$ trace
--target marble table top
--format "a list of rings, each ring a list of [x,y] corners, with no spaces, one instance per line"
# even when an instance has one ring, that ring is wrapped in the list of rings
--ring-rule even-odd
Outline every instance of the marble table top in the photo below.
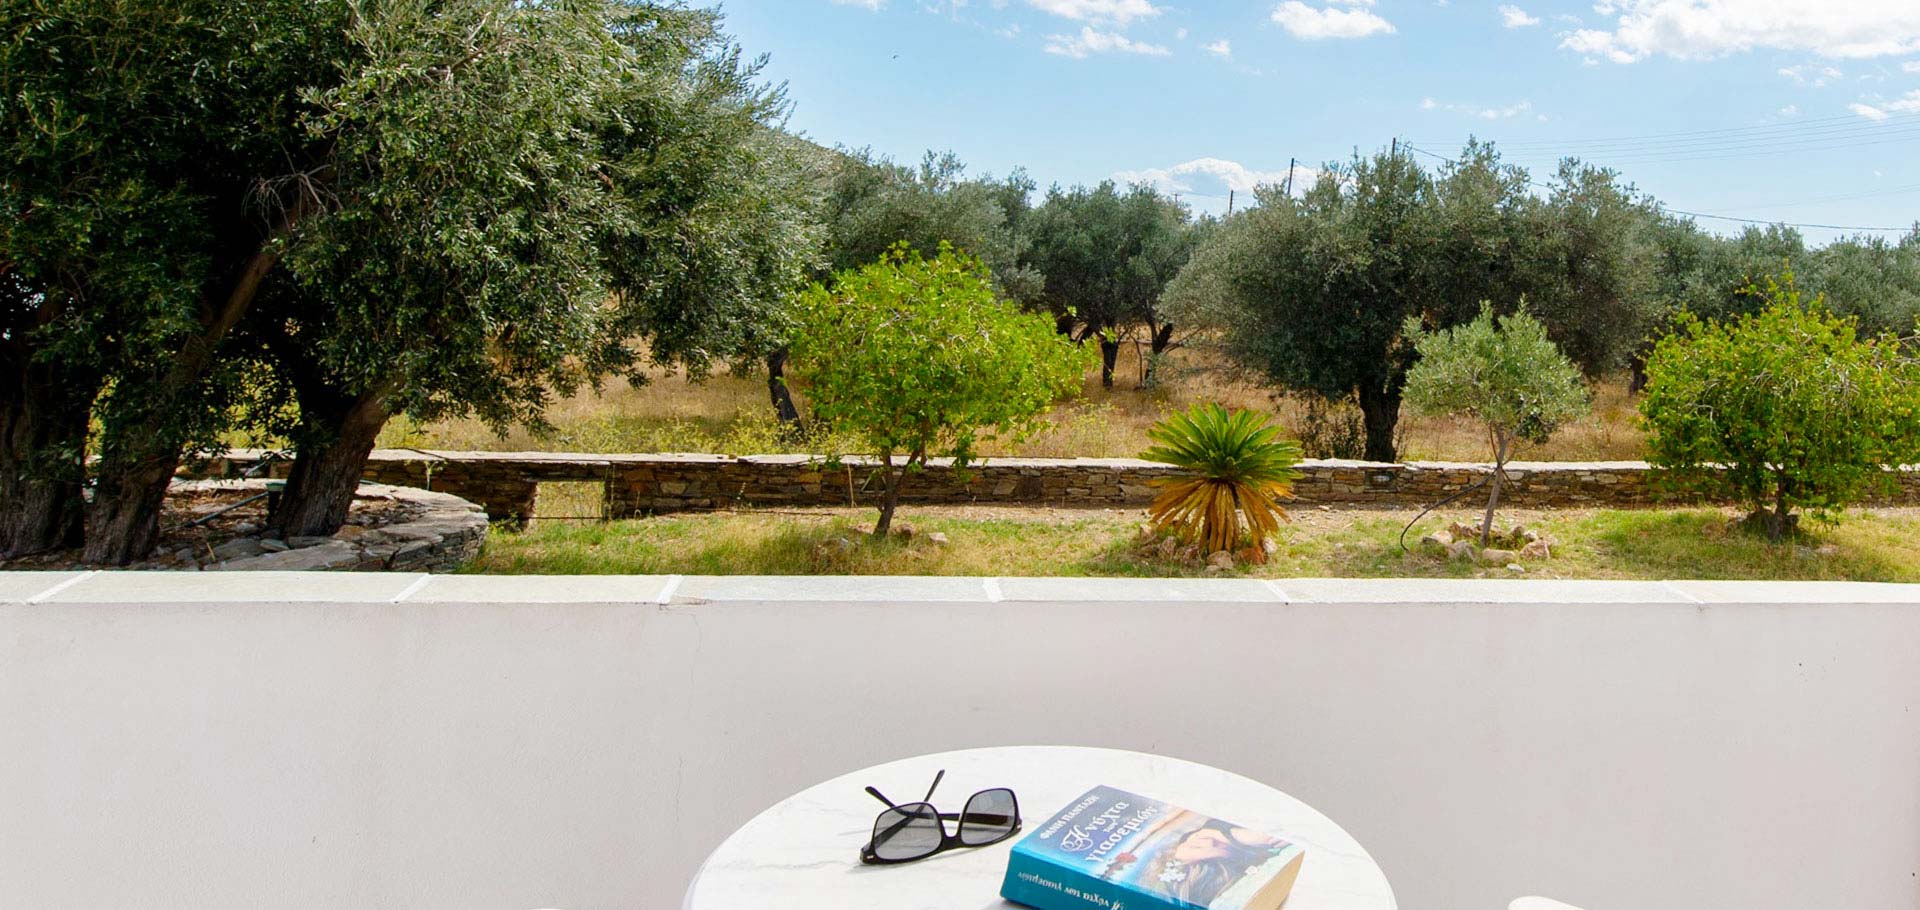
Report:
[[[771,807],[736,831],[711,854],[686,891],[684,910],[741,910],[778,907],[787,910],[1010,910],[1021,907],[997,896],[1012,845],[1089,788],[1103,784],[1165,801],[1293,840],[1305,847],[1306,859],[1284,910],[1396,910],[1396,901],[1386,877],[1361,845],[1330,818],[1285,793],[1236,774],[1192,762],[1128,751],[1075,747],[1034,746],[975,749],[920,756],[866,768],[814,786]],[[865,867],[857,858],[883,805],[862,791],[872,784],[897,802],[917,801],[941,769],[947,773],[931,801],[943,811],[958,811],[969,795],[981,789],[1010,786],[1018,794],[1024,826],[1015,838],[984,848],[952,850],[915,863]]]

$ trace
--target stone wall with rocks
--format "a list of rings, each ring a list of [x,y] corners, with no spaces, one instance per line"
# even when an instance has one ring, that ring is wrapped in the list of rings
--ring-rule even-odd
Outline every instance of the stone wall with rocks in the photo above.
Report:
[[[536,514],[539,483],[560,481],[603,483],[605,514],[611,518],[739,506],[873,505],[880,494],[879,466],[873,459],[849,458],[836,462],[805,455],[734,456],[698,454],[607,455],[430,451],[397,449],[375,451],[364,475],[374,482],[441,491],[481,505],[494,520],[518,523]],[[1177,475],[1171,466],[1130,459],[1054,459],[994,458],[959,473],[943,460],[907,478],[901,501],[915,504],[951,503],[1138,506],[1153,498],[1152,479]],[[1299,465],[1302,477],[1293,485],[1297,502],[1422,507],[1481,483],[1491,471],[1488,465],[1428,462],[1397,464],[1312,459]],[[1634,507],[1686,500],[1665,495],[1645,462],[1519,462],[1508,464],[1503,503],[1517,507]],[[211,476],[235,476],[258,463],[262,452],[238,450],[205,466]],[[1898,470],[1894,503],[1920,504],[1920,470]]]
[[[489,526],[488,517],[481,507],[451,494],[402,486],[366,483],[356,493],[356,503],[392,505],[389,516],[398,520],[372,526],[350,522],[333,536],[281,539],[260,535],[233,538],[214,550],[215,558],[199,568],[224,571],[307,570],[424,572],[451,573],[481,552]],[[204,484],[250,492],[267,490],[263,480],[176,481],[176,487]],[[168,568],[192,568],[196,565],[181,565]]]

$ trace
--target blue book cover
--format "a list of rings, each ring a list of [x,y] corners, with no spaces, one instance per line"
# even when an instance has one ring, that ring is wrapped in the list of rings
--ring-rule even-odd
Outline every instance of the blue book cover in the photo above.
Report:
[[[1104,786],[1092,788],[1014,846],[1000,894],[1005,898],[1043,910],[1273,910],[1285,901],[1305,855],[1299,845],[1173,805]]]

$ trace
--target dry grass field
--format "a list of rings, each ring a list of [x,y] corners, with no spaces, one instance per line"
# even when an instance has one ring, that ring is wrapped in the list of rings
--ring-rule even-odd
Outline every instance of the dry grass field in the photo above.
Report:
[[[420,426],[400,418],[390,423],[380,442],[384,445],[457,450],[623,452],[679,451],[748,454],[799,451],[850,453],[859,450],[834,439],[785,439],[776,431],[763,376],[717,375],[698,381],[663,371],[642,387],[616,382],[597,395],[589,393],[555,403],[549,416],[557,431],[543,438],[518,429],[501,438],[478,421],[462,420]],[[1296,435],[1309,425],[1308,409],[1298,396],[1282,396],[1234,375],[1209,350],[1177,349],[1161,367],[1159,388],[1138,389],[1142,360],[1123,352],[1114,390],[1101,389],[1096,371],[1088,375],[1083,396],[1060,403],[1050,416],[1051,428],[1022,444],[999,440],[982,447],[986,455],[1049,457],[1131,457],[1148,447],[1147,430],[1164,415],[1203,400],[1271,412]],[[1514,457],[1526,460],[1607,460],[1639,458],[1643,438],[1634,423],[1633,403],[1622,380],[1603,382],[1596,388],[1593,414],[1564,429],[1545,446],[1522,445]],[[1460,422],[1402,415],[1402,459],[1486,461],[1485,439],[1476,428]]]

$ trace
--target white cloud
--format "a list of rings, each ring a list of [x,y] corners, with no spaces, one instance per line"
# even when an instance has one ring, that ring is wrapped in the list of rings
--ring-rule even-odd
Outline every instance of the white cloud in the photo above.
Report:
[[[877,12],[885,6],[886,0],[831,0],[837,5],[844,5],[861,7],[873,11]]]
[[[1793,103],[1779,109],[1778,113],[1786,117],[1797,116],[1799,112],[1798,106]]]
[[[1792,80],[1797,84],[1823,87],[1833,80],[1841,78],[1843,74],[1839,69],[1829,66],[1816,68],[1810,65],[1797,65],[1795,66],[1778,68],[1777,74]]]
[[[1135,41],[1117,33],[1098,31],[1088,25],[1082,28],[1079,35],[1049,35],[1044,49],[1047,53],[1079,59],[1083,59],[1094,54],[1111,53],[1121,53],[1152,56],[1169,56],[1171,52],[1168,47]]]
[[[1524,100],[1511,105],[1496,107],[1487,107],[1450,103],[1441,103],[1430,97],[1426,97],[1419,103],[1419,108],[1424,111],[1432,111],[1437,110],[1466,115],[1485,120],[1500,120],[1509,119],[1533,113],[1533,107],[1530,101]],[[1536,119],[1544,122],[1549,119],[1545,114],[1536,115]]]
[[[1163,12],[1147,0],[1028,0],[1029,5],[1046,13],[1072,20],[1115,24],[1123,27],[1136,19],[1150,18]]]
[[[1907,73],[1914,74],[1920,74],[1920,60],[1909,61],[1902,64],[1902,70]]]
[[[1883,121],[1888,119],[1894,114],[1905,114],[1920,113],[1920,88],[1909,92],[1891,101],[1876,100],[1874,104],[1859,102],[1853,103],[1848,106],[1850,110],[1859,115],[1873,121]]]
[[[1223,58],[1231,58],[1232,54],[1230,42],[1226,39],[1221,40],[1203,46],[1203,49],[1210,53]]]
[[[1511,5],[1501,5],[1497,11],[1501,18],[1503,27],[1510,29],[1515,29],[1536,26],[1542,21],[1537,17],[1530,15],[1521,8]]]
[[[1920,4],[1909,0],[1633,0],[1602,0],[1593,7],[1602,16],[1618,16],[1611,29],[1579,29],[1562,34],[1561,47],[1590,57],[1625,64],[1660,55],[1681,59],[1707,59],[1754,49],[1803,51],[1834,58],[1861,58],[1909,53],[1920,49]]]
[[[1392,33],[1396,30],[1390,22],[1366,9],[1315,8],[1297,0],[1285,0],[1272,10],[1271,19],[1295,37],[1309,40],[1361,38],[1382,33]],[[1356,7],[1370,5],[1371,0],[1350,4]]]
[[[1182,27],[1182,28],[1177,29],[1175,34],[1176,40],[1185,41],[1190,33],[1187,28]]]
[[[1192,193],[1202,189],[1213,190],[1217,188],[1245,194],[1262,185],[1281,185],[1287,180],[1288,172],[1285,168],[1270,171],[1250,169],[1238,162],[1207,156],[1169,167],[1121,171],[1113,174],[1112,179],[1121,184],[1149,183],[1164,193]],[[1293,168],[1293,192],[1302,193],[1317,177],[1318,172],[1312,168],[1296,164]],[[1195,182],[1195,177],[1207,178],[1205,185]]]

